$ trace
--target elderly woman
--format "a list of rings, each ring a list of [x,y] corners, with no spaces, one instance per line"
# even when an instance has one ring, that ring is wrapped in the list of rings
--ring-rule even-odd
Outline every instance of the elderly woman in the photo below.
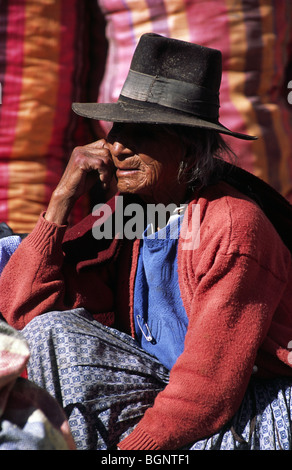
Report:
[[[46,212],[42,214],[34,230],[20,245],[9,261],[1,277],[0,311],[11,325],[22,330],[30,345],[31,357],[28,369],[29,378],[49,391],[65,409],[78,449],[154,450],[159,449],[291,449],[291,380],[292,301],[291,254],[274,225],[255,201],[228,181],[239,182],[235,168],[224,162],[229,152],[221,133],[247,140],[252,137],[232,132],[218,122],[221,55],[219,51],[153,34],[142,35],[134,55],[129,73],[117,104],[74,104],[74,110],[83,116],[114,122],[107,138],[74,150],[64,174],[52,197]],[[98,178],[107,195],[117,192],[117,196],[97,205],[93,213],[75,227],[67,228],[67,219],[76,200],[93,186]],[[164,218],[149,218],[149,209],[154,206],[166,214],[169,207],[176,208]],[[137,231],[133,213],[138,207],[143,215],[143,228]],[[245,189],[261,186],[257,179],[251,179]],[[121,219],[126,231],[120,234]]]

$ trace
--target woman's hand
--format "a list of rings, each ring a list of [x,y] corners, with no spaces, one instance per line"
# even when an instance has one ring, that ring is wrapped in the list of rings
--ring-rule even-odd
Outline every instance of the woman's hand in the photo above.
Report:
[[[114,167],[109,150],[105,146],[106,142],[104,138],[93,143],[84,146],[76,147],[73,151],[64,173],[58,185],[53,193],[47,209],[45,218],[50,221],[60,225],[65,224],[72,209],[75,203],[79,197],[88,192],[99,179],[104,189],[109,188],[114,174]]]

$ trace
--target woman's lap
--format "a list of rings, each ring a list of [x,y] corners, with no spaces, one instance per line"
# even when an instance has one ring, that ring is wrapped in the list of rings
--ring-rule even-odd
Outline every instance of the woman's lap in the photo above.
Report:
[[[115,448],[117,442],[130,433],[145,413],[146,409],[152,405],[156,396],[168,383],[168,371],[154,358],[141,349],[131,337],[124,333],[103,326],[97,322],[82,308],[66,312],[50,312],[34,319],[23,331],[31,350],[31,356],[28,366],[28,378],[48,391],[63,407],[68,417],[70,427],[78,449],[97,449],[102,450]],[[229,424],[218,433],[210,438],[201,440],[186,448],[196,450],[219,449],[223,450],[242,449],[291,449],[292,393],[291,380],[279,379],[272,381],[261,381],[252,379],[240,409]]]
[[[105,449],[114,448],[117,442],[129,433],[142,417],[148,407],[152,405],[156,394],[164,388],[168,380],[168,371],[157,361],[139,348],[130,336],[99,324],[83,308],[67,312],[51,312],[34,319],[23,331],[32,351],[28,367],[28,375],[29,379],[47,390],[61,405],[67,414],[72,433],[78,449]]]

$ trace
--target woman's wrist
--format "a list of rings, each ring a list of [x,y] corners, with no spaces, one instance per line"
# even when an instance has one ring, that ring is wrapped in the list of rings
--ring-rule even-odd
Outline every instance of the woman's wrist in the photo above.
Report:
[[[74,205],[75,201],[71,198],[67,197],[63,194],[56,191],[52,195],[51,199],[47,208],[45,215],[45,219],[50,222],[54,223],[58,225],[66,225],[70,213]]]

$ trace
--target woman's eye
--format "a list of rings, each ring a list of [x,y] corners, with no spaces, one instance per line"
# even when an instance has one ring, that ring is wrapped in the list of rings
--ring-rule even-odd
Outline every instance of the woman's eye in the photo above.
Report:
[[[108,135],[107,140],[110,144],[112,144],[117,141],[122,143],[127,146],[131,145],[131,148],[139,144],[143,144],[144,142],[155,141],[156,137],[155,129],[153,129],[153,126],[145,124],[145,125],[141,124],[137,125],[131,125],[115,123]]]

